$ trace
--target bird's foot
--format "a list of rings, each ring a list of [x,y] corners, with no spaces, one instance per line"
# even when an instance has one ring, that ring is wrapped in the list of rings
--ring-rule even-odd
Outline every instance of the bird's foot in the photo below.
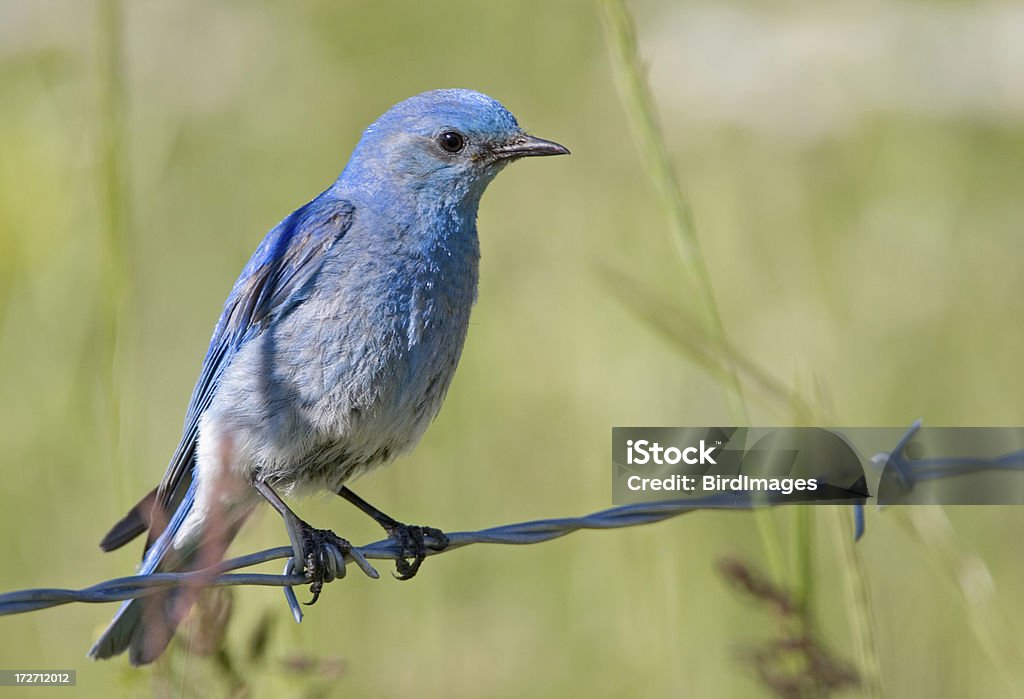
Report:
[[[429,552],[439,552],[448,548],[450,541],[443,532],[435,528],[404,524],[387,515],[358,496],[346,486],[342,486],[336,493],[347,500],[376,521],[399,547],[399,557],[396,561],[396,579],[407,580],[415,576]]]
[[[400,580],[408,580],[415,576],[429,551],[439,552],[445,550],[449,544],[449,539],[441,530],[431,527],[404,524],[393,520],[382,525],[390,537],[399,544],[402,556],[396,560],[396,572],[393,576]]]
[[[301,529],[302,562],[303,571],[310,581],[310,591],[313,596],[311,600],[304,604],[311,605],[316,602],[325,583],[330,582],[345,575],[345,556],[351,553],[352,545],[346,540],[339,537],[329,530],[316,529],[306,523]]]
[[[301,521],[299,535],[301,542],[301,559],[303,566],[303,571],[310,583],[310,591],[314,597],[305,605],[312,605],[317,601],[325,583],[345,577],[346,572],[346,557],[351,558],[370,578],[377,578],[378,574],[358,550],[353,547],[349,541],[338,536],[329,530],[315,528]]]

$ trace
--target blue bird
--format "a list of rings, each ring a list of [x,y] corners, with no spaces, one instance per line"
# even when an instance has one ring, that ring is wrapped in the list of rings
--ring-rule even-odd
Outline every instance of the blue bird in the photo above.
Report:
[[[160,484],[110,530],[100,547],[113,550],[149,530],[139,574],[196,570],[218,563],[248,515],[264,499],[282,515],[294,550],[293,569],[304,572],[315,598],[353,548],[330,531],[313,528],[294,514],[281,497],[335,491],[372,517],[401,545],[404,557],[395,564],[400,579],[416,574],[429,548],[442,549],[448,541],[437,529],[401,524],[361,499],[345,486],[350,480],[411,450],[439,411],[460,356],[477,291],[479,248],[476,225],[479,202],[487,185],[508,163],[521,157],[569,154],[564,146],[526,134],[509,111],[487,95],[464,89],[427,91],[395,105],[366,129],[340,177],[323,193],[285,218],[262,241],[231,290],[218,321],[187,410],[182,437]],[[132,665],[150,663],[162,653],[199,592],[192,585],[126,601],[88,655],[106,659],[128,650]]]

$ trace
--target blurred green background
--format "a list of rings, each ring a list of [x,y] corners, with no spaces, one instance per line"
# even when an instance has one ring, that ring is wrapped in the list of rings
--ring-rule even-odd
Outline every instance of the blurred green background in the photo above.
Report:
[[[610,428],[614,425],[699,425],[731,422],[719,384],[621,302],[602,270],[619,270],[640,281],[670,308],[688,309],[687,291],[661,203],[647,177],[616,88],[598,6],[591,2],[130,2],[0,0],[0,486],[0,590],[49,586],[80,587],[133,571],[138,545],[104,556],[96,546],[108,526],[163,475],[221,300],[265,231],[336,178],[363,128],[393,103],[427,88],[469,86],[501,99],[533,133],[568,144],[573,157],[516,164],[493,184],[481,207],[482,285],[463,359],[442,413],[414,454],[356,484],[357,493],[403,520],[459,530],[594,511],[610,505]],[[1013,3],[678,2],[630,2],[670,156],[685,187],[731,344],[813,403],[821,420],[843,425],[1024,425],[1021,242],[1024,227],[1024,9]],[[300,627],[292,623],[278,589],[238,588],[220,662],[179,646],[161,665],[141,670],[84,657],[116,606],[74,605],[0,620],[0,669],[78,669],[78,689],[35,690],[35,696],[380,696],[469,697],[772,696],[744,652],[779,635],[778,618],[722,581],[715,563],[726,554],[766,570],[765,542],[752,514],[707,512],[630,530],[581,533],[530,548],[475,547],[429,561],[415,581],[351,577],[329,587]],[[811,513],[812,625],[825,647],[864,678],[843,696],[1010,696],[1024,692],[1022,560],[1016,540],[1024,510],[993,507],[868,511],[868,535],[852,549],[848,513],[820,507]],[[362,543],[380,538],[373,524],[339,499],[300,503],[303,517]],[[278,517],[261,513],[232,548],[241,553],[286,543]],[[791,563],[795,512],[767,514]],[[751,403],[754,424],[788,424],[785,406]],[[251,661],[249,649],[265,631],[264,655]]]

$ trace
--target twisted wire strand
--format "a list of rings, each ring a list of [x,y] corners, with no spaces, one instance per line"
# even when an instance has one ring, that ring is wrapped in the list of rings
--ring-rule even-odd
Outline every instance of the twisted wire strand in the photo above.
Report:
[[[41,588],[10,592],[0,595],[0,615],[18,614],[75,602],[94,603],[108,603],[151,594],[169,587],[191,584],[214,587],[244,585],[291,587],[305,585],[310,582],[305,575],[296,574],[284,575],[228,572],[280,559],[290,559],[294,554],[291,546],[280,546],[224,561],[219,565],[199,571],[179,573],[164,573],[116,578],[83,589]],[[499,526],[479,531],[446,533],[450,544],[442,551],[427,550],[427,555],[436,555],[474,544],[527,545],[555,539],[582,529],[610,529],[653,523],[701,509],[748,509],[754,505],[753,499],[744,493],[620,506],[580,517],[548,519]],[[402,556],[401,546],[387,538],[355,549],[367,559],[396,560]],[[346,562],[352,562],[352,555],[347,555]]]
[[[293,571],[293,547],[279,546],[228,560],[204,570],[180,573],[164,573],[116,578],[83,589],[43,588],[16,591],[0,595],[0,615],[18,614],[75,602],[108,603],[148,595],[169,587],[188,585],[210,587],[250,585],[283,587],[294,617],[301,620],[301,612],[291,588],[311,583],[306,575],[292,572],[280,575],[230,572],[279,559],[289,559],[285,571]],[[426,555],[431,556],[476,544],[528,545],[555,539],[583,529],[599,530],[636,526],[654,523],[698,510],[748,509],[794,503],[782,497],[766,493],[734,492],[701,497],[633,504],[611,508],[580,517],[546,519],[499,526],[478,531],[447,533],[448,546],[442,550],[427,548]],[[891,452],[879,454],[867,462],[879,467],[888,462],[894,466],[908,485],[935,478],[960,476],[970,473],[997,470],[1015,471],[1024,468],[1024,450],[989,459],[907,459],[903,452],[906,446],[922,426],[919,419],[907,431]],[[376,571],[357,559],[397,560],[403,557],[402,547],[390,538],[359,547],[344,557],[344,563],[356,562],[370,577],[376,577]],[[855,505],[855,538],[860,538],[864,529],[863,505]],[[332,579],[345,577],[343,566]],[[428,536],[427,543],[439,543]]]

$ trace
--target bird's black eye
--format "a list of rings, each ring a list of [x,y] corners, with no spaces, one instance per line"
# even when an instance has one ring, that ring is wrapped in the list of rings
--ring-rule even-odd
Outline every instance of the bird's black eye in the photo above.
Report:
[[[465,144],[465,139],[461,134],[455,131],[446,131],[437,136],[437,141],[440,147],[445,151],[449,153],[457,153],[463,149]]]

